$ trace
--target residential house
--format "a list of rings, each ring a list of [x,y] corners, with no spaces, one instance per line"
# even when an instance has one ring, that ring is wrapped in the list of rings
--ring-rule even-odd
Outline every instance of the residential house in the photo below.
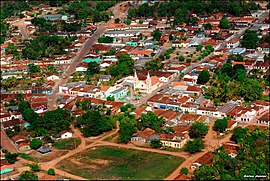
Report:
[[[191,41],[192,40],[179,40],[181,41],[176,41],[172,42],[172,47],[187,48],[189,44]]]
[[[238,151],[240,148],[238,145],[232,142],[226,142],[222,144],[222,145],[224,149],[227,153],[227,154],[233,158],[235,158],[237,156],[238,152]]]
[[[263,113],[264,108],[260,106],[256,106],[253,105],[245,107],[239,106],[237,106],[233,109],[227,113],[227,116],[230,116],[237,121],[249,121],[255,118],[260,114]]]
[[[61,138],[62,139],[71,138],[72,137],[72,133],[70,131],[64,130],[66,131],[62,131],[60,132]]]
[[[16,143],[15,145],[16,147],[19,151],[26,151],[31,150],[30,145],[30,140],[26,140],[17,142]]]
[[[60,78],[58,74],[54,74],[52,75],[47,77],[47,81],[57,80],[61,79]]]
[[[132,136],[131,141],[144,143],[148,143],[149,142],[157,137],[155,134],[155,130],[149,129],[151,128],[147,128],[142,131],[137,131],[137,133],[134,133]]]
[[[1,125],[4,130],[8,129],[12,129],[16,126],[19,126],[21,124],[21,120],[19,119],[10,119],[12,120],[6,121],[1,123]]]
[[[237,48],[238,47],[240,43],[238,38],[233,38],[227,42],[227,48]]]
[[[111,75],[100,75],[99,80],[101,82],[106,82],[111,80]]]
[[[189,139],[188,131],[188,127],[186,126],[175,126],[172,128],[176,131],[174,133],[166,134],[161,134],[159,137],[163,146],[168,147],[175,148],[179,148],[177,149],[183,148],[183,147]]]
[[[258,119],[257,123],[264,124],[268,125],[269,127],[270,123],[270,116],[269,112],[263,115],[263,116]]]
[[[51,152],[52,151],[51,148],[50,148],[47,146],[42,146],[36,150],[38,151],[38,152],[42,154],[46,154]]]
[[[1,159],[1,166],[0,164],[1,168],[0,175],[2,175],[6,173],[9,173],[14,171],[14,166],[12,164],[8,163],[8,161],[4,159]]]
[[[203,107],[205,106],[201,106],[197,109],[196,114],[210,116],[220,118],[222,118],[226,116],[225,114],[218,111],[216,107],[211,106]]]
[[[88,63],[84,62],[81,62],[76,68],[76,72],[83,72],[87,71],[88,67]]]
[[[124,37],[122,38],[127,37],[131,37],[138,36],[140,32],[138,31],[107,31],[104,35],[104,36],[113,37]]]
[[[111,87],[106,91],[104,95],[105,95],[106,99],[108,97],[114,97],[116,99],[122,98],[122,97],[126,96],[129,91],[127,86],[123,87],[123,86],[116,85],[116,86]]]
[[[209,152],[206,153],[199,158],[195,161],[192,163],[191,168],[192,170],[196,170],[195,169],[200,167],[202,164],[206,164],[210,166],[212,165],[213,161],[213,153],[209,151]]]
[[[238,122],[233,120],[227,120],[228,124],[228,128],[227,126],[226,131],[230,131],[237,127],[238,126]]]

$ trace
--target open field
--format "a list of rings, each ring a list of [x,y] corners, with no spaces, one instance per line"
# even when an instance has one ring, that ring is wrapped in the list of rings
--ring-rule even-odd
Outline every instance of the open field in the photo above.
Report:
[[[71,150],[75,149],[76,148],[81,144],[81,140],[79,139],[73,138],[69,138],[71,139],[64,139],[54,143],[54,147],[58,149]]]
[[[141,151],[130,149],[122,149],[115,147],[111,147],[103,146],[101,147],[94,147],[86,150],[73,156],[58,163],[56,167],[60,169],[79,176],[89,179],[118,179],[116,180],[125,179],[133,180],[146,179],[163,179],[175,170],[184,160],[183,158],[165,155],[149,152]]]

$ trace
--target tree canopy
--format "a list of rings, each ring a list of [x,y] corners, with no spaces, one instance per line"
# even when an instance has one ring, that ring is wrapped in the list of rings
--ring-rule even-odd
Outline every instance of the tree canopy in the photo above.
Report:
[[[90,110],[88,111],[80,117],[78,119],[75,124],[76,127],[80,128],[80,129],[86,137],[93,136],[97,136],[103,133],[104,132],[111,130],[115,127],[116,120],[112,118],[108,115],[104,114],[100,111],[96,110]]]
[[[191,126],[189,132],[189,134],[191,138],[204,138],[204,137],[207,133],[209,129],[209,128],[210,127],[205,124],[200,122],[194,122]]]
[[[210,74],[208,70],[204,70],[200,72],[198,78],[197,83],[200,84],[204,84],[208,82],[210,78]]]
[[[254,10],[259,9],[255,2],[230,1],[167,1],[162,3],[156,3],[150,6],[146,3],[141,4],[138,9],[132,8],[128,11],[128,15],[130,18],[137,17],[148,17],[152,16],[157,17],[170,17],[174,16],[174,24],[180,23],[195,24],[198,18],[190,16],[192,13],[196,13],[198,15],[213,14],[216,12],[226,13],[231,15],[236,16],[242,15],[250,13],[250,10]]]
[[[187,151],[193,154],[197,152],[200,152],[204,147],[204,146],[201,139],[195,139],[191,141],[188,141],[185,146],[185,151]]]
[[[232,157],[228,155],[223,146],[221,147],[213,153],[213,162],[212,166],[204,165],[204,164],[194,171],[193,180],[243,180],[244,175],[266,175],[266,180],[270,179],[268,174],[270,170],[269,165],[269,141],[268,136],[265,131],[263,131],[258,128],[252,131],[247,128],[238,127],[233,131],[232,140],[236,140],[240,146],[236,157]]]
[[[121,54],[123,55],[120,55],[116,64],[109,68],[109,72],[111,76],[122,78],[120,77],[128,75],[132,73],[133,73],[134,67],[134,62],[130,55],[126,54]]]
[[[164,123],[164,119],[163,117],[159,117],[155,115],[152,111],[148,111],[145,115],[145,113],[141,114],[141,122],[140,122],[143,127],[146,128],[150,128],[156,131],[157,132],[162,132],[162,127]]]
[[[229,22],[226,18],[222,18],[220,21],[220,25],[219,23],[220,28],[224,29],[228,29],[229,27]]]
[[[137,122],[133,119],[135,118],[131,118],[127,116],[122,116],[124,117],[119,117],[120,125],[119,136],[118,141],[122,143],[128,143],[130,140],[133,134],[136,132],[137,128]]]
[[[241,46],[244,47],[248,49],[255,49],[257,45],[258,41],[259,43],[259,37],[258,39],[257,33],[256,31],[246,30],[246,31],[243,36],[242,40],[239,42],[241,42]]]
[[[56,55],[61,55],[66,53],[66,52],[63,47],[66,46],[70,46],[71,44],[71,38],[67,37],[68,38],[59,37],[59,36],[39,35],[28,43],[24,49],[22,51],[22,56],[23,58],[27,58],[35,60],[39,60],[43,58],[43,57],[52,58]]]
[[[262,95],[263,91],[262,86],[259,80],[246,77],[246,71],[243,65],[239,65],[237,64],[233,66],[232,65],[229,60],[228,62],[223,65],[221,69],[222,70],[216,69],[216,70],[214,75],[212,79],[210,79],[210,87],[206,88],[204,88],[204,92],[203,92],[206,97],[207,98],[219,100],[219,101],[224,102],[230,100],[235,97],[242,97],[247,101],[252,101],[260,99]]]
[[[7,163],[14,164],[17,160],[18,154],[17,153],[13,153],[13,154],[9,152],[5,153],[5,159],[9,162]]]
[[[226,118],[222,118],[224,119],[217,119],[214,124],[214,127],[213,127],[215,131],[217,131],[221,133],[223,133],[226,129],[227,127],[228,129],[228,119]]]
[[[26,171],[22,173],[19,175],[19,180],[38,180],[38,176],[34,173],[29,171]]]
[[[41,147],[42,145],[42,141],[39,139],[33,139],[30,143],[30,147],[33,149],[37,149]]]

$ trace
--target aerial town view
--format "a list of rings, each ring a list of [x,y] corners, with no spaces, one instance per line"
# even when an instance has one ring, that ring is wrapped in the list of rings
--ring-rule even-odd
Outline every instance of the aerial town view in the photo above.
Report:
[[[269,1],[226,0],[137,0],[130,1],[118,0],[0,0],[1,14],[0,20],[1,36],[0,106],[1,140],[0,148],[1,160],[1,180],[270,180],[270,151],[269,147],[270,105],[269,95],[270,90],[269,17],[270,5]]]

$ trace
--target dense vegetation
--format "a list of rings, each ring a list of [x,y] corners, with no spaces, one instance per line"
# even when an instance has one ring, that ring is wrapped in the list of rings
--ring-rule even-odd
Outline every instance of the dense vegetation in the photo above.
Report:
[[[163,68],[164,67],[164,63],[162,63],[161,59],[156,59],[146,62],[144,69],[149,70],[156,71]]]
[[[64,21],[63,20],[58,22],[52,22],[43,18],[36,18],[36,17],[31,20],[31,22],[32,24],[37,27],[37,31],[42,32],[44,32],[55,33],[59,31],[64,32],[73,32],[81,30],[81,26],[83,26],[79,23],[67,23]]]
[[[112,76],[120,78],[122,77],[130,74],[133,73],[134,67],[134,62],[130,55],[126,54],[122,54],[118,59],[117,63],[113,65],[109,68],[109,72]]]
[[[110,14],[107,10],[111,7],[116,4],[116,1],[81,1],[75,0],[77,1],[73,1],[69,6],[63,8],[63,9],[66,13],[71,14],[75,16],[75,19],[82,20],[90,19],[94,21],[94,22],[107,21],[109,20],[109,16]]]
[[[57,36],[39,35],[39,36],[32,40],[30,40],[30,41],[22,51],[22,57],[25,58],[37,60],[44,58],[42,57],[52,58],[56,55],[61,55],[66,53],[66,52],[63,47],[66,46],[70,46],[72,41],[72,38],[69,37],[65,38]]]
[[[242,97],[247,101],[252,101],[260,99],[262,97],[262,93],[263,91],[262,86],[258,80],[246,77],[246,71],[243,65],[239,65],[237,64],[233,66],[232,65],[230,61],[228,61],[222,66],[221,70],[217,69],[216,70],[214,75],[212,79],[210,79],[209,84],[210,82],[210,87],[206,88],[204,88],[204,95],[208,98],[212,99],[217,104],[219,104],[219,102],[226,102],[231,99],[238,96]]]
[[[258,41],[259,43],[259,37],[258,39],[257,33],[256,31],[246,30],[245,34],[243,35],[243,39],[241,41],[241,46],[246,48],[248,49],[252,49],[256,48]]]
[[[1,19],[3,19],[18,15],[21,11],[27,10],[30,11],[31,9],[31,8],[27,2],[23,0],[18,0],[14,1],[2,1],[1,4],[1,10],[0,15],[1,13]]]
[[[70,125],[71,117],[70,112],[65,110],[59,109],[54,110],[45,112],[44,116],[40,116],[36,113],[35,113],[33,109],[29,108],[23,111],[23,115],[24,119],[28,121],[31,125],[29,128],[35,136],[43,136],[46,138],[45,139],[51,136],[51,135],[55,135],[64,130],[68,130]]]
[[[145,3],[141,5],[138,9],[131,8],[128,12],[129,18],[140,17],[149,17],[154,15],[155,18],[160,17],[170,17],[174,16],[175,18],[174,23],[181,23],[186,22],[184,23],[193,24],[199,20],[195,17],[190,16],[190,14],[195,13],[199,15],[214,14],[212,13],[219,12],[228,13],[232,15],[237,16],[245,14],[249,14],[250,10],[254,10],[259,9],[255,2],[235,1],[194,1],[188,0],[190,1],[173,1],[162,3],[155,3],[152,7]]]
[[[99,109],[93,110],[88,110],[88,111],[76,120],[75,126],[80,128],[80,129],[83,133],[83,135],[87,137],[90,136],[97,136],[103,133],[104,132],[111,130],[115,127],[116,120],[111,117],[110,115],[110,111],[107,110],[107,108],[103,107],[103,110]]]
[[[213,166],[204,165],[204,164],[194,171],[194,180],[236,180],[251,179],[249,178],[245,178],[244,175],[265,175],[266,177],[262,179],[269,180],[269,171],[270,173],[269,164],[269,138],[268,140],[269,132],[269,128],[265,132],[257,128],[253,131],[251,131],[247,128],[238,127],[234,130],[233,135],[231,139],[240,145],[240,150],[235,158],[230,157],[224,149],[223,147],[219,148],[218,150],[213,153]],[[251,178],[255,180],[263,178]]]

